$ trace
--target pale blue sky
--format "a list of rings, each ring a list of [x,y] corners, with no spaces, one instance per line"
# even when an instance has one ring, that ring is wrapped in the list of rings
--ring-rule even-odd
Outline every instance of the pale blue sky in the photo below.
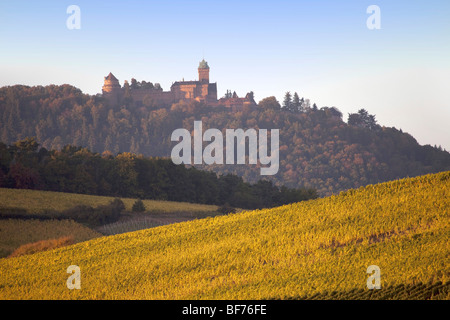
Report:
[[[348,113],[363,108],[376,115],[380,124],[399,128],[413,135],[420,144],[440,145],[450,151],[450,1],[264,1],[76,1],[11,1],[1,0],[0,5],[0,86],[17,84],[40,85],[69,83],[90,94],[100,93],[103,79],[111,70],[120,81],[133,78],[160,83],[166,91],[174,80],[196,80],[198,63],[204,56],[211,68],[210,80],[218,83],[218,92],[221,97],[227,89],[234,90],[241,96],[253,90],[257,101],[273,94],[281,102],[286,91],[296,92],[320,106],[336,106],[343,112],[345,120]],[[72,3],[81,8],[81,30],[70,30],[66,28],[67,8]],[[374,4],[381,8],[381,30],[370,30],[366,27],[367,7]]]

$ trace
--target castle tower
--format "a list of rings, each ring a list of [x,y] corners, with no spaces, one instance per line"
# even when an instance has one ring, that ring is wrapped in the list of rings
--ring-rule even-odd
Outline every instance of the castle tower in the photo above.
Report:
[[[104,77],[104,84],[102,88],[103,93],[110,93],[115,92],[121,89],[121,87],[117,78],[110,72],[108,76]]]
[[[199,77],[199,81],[209,83],[209,69],[210,69],[207,62],[203,59],[200,63],[198,69]]]
[[[102,88],[103,96],[112,104],[116,104],[120,101],[122,94],[122,90],[118,80],[114,75],[110,72],[108,76],[104,77],[104,84]]]

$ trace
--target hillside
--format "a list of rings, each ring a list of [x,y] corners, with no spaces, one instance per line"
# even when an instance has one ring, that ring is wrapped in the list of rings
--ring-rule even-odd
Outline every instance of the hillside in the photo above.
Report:
[[[85,206],[96,207],[109,204],[113,199],[112,197],[34,190],[0,188],[0,258],[6,257],[19,247],[44,240],[58,239],[64,237],[72,237],[74,243],[85,241],[100,236],[148,228],[154,226],[212,216],[220,214],[217,206],[179,202],[148,200],[143,200],[146,212],[138,213],[132,212],[132,207],[136,199],[128,198],[122,198],[125,209],[116,222],[103,224],[94,228],[86,223],[81,224],[74,221],[73,216],[64,218],[64,213],[57,219],[42,219],[46,212],[56,211],[60,212],[71,209],[77,206]]]
[[[450,171],[435,174],[389,182],[348,191],[335,196],[307,201],[271,209],[258,210],[186,222],[118,235],[99,238],[67,247],[17,258],[0,259],[0,299],[223,299],[358,298],[449,299],[450,274],[449,247]],[[370,293],[366,288],[366,268],[375,264],[381,268],[381,289]],[[79,265],[81,272],[81,290],[68,290],[66,286],[67,275],[66,270],[69,265]]]
[[[9,144],[26,137],[34,137],[46,149],[61,149],[67,144],[85,147],[94,152],[100,153],[107,151],[111,153],[128,152],[147,156],[168,157],[175,143],[170,141],[171,133],[178,128],[193,129],[194,120],[203,120],[203,130],[211,128],[226,129],[280,129],[280,171],[269,178],[278,186],[282,185],[292,188],[312,188],[317,190],[321,196],[335,194],[343,190],[396,179],[450,170],[450,154],[438,147],[422,146],[409,134],[395,128],[386,127],[376,123],[375,117],[366,112],[354,113],[345,122],[341,113],[334,107],[311,107],[304,98],[297,108],[281,108],[278,102],[270,97],[260,101],[258,107],[233,111],[220,107],[210,107],[197,103],[177,103],[170,106],[157,106],[150,100],[143,104],[136,103],[129,98],[116,105],[110,105],[100,96],[85,95],[78,89],[69,85],[38,87],[14,86],[0,88],[0,141]],[[220,173],[232,173],[243,177],[246,182],[254,183],[261,178],[259,168],[253,165],[218,165],[204,167]],[[0,167],[0,184],[2,175]]]

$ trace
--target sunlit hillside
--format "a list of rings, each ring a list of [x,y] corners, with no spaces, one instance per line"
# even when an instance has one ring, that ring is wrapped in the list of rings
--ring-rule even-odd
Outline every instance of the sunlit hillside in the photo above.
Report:
[[[449,251],[450,171],[437,174],[400,180],[348,191],[335,196],[264,210],[259,210],[197,220],[112,236],[98,238],[59,249],[16,258],[0,259],[0,299],[215,299],[362,298],[378,297],[385,298],[449,299],[450,262]],[[369,265],[378,265],[381,271],[381,289],[369,292],[366,286],[368,275],[366,271]],[[78,265],[81,271],[81,289],[69,290],[65,284],[69,275],[65,272],[70,265]]]

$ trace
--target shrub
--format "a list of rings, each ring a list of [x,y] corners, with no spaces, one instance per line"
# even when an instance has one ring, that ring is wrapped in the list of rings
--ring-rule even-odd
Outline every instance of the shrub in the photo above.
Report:
[[[42,220],[57,219],[59,220],[64,219],[69,219],[91,226],[96,226],[107,223],[111,223],[117,221],[120,217],[121,212],[125,209],[125,205],[122,200],[116,198],[106,205],[101,205],[95,208],[87,205],[78,205],[62,211],[58,211],[50,209],[39,213],[28,214],[25,209],[15,208],[0,208],[0,219],[6,219],[10,218],[17,219],[38,219]]]
[[[142,200],[141,199],[137,199],[133,205],[132,208],[132,212],[144,212],[146,209],[144,204]]]
[[[121,211],[125,210],[125,206],[124,202],[120,199],[118,198],[116,198],[110,202],[111,207],[112,206],[121,212]]]
[[[219,207],[217,211],[223,214],[235,213],[236,211],[236,209],[228,204],[228,203],[224,204],[223,206]]]
[[[125,206],[121,200],[119,200],[120,202],[113,200],[109,205],[105,205],[97,207],[94,211],[94,214],[91,219],[91,224],[103,225],[103,224],[117,221],[120,217],[120,214]]]
[[[26,209],[13,207],[8,207],[10,208],[0,208],[0,218],[3,219],[13,218],[17,218],[19,219],[24,217],[26,218],[29,216]]]
[[[126,208],[122,200],[116,198],[107,205],[102,205],[95,208],[85,205],[79,205],[61,212],[58,216],[58,218],[68,219],[72,219],[77,222],[86,224],[89,226],[96,226],[117,221],[120,217],[121,212]]]

